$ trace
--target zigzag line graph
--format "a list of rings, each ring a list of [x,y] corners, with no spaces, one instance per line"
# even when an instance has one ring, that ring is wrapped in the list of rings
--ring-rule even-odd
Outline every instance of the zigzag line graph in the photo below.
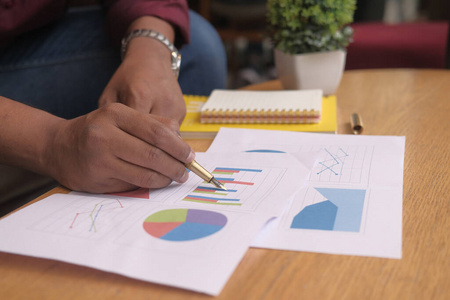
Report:
[[[310,181],[314,182],[352,184],[364,184],[368,179],[373,152],[374,147],[370,145],[366,146],[346,145],[330,145],[316,148],[320,155],[310,175]]]
[[[318,172],[317,173],[317,174],[321,174],[323,172],[328,171],[334,174],[334,175],[338,175],[341,174],[342,168],[345,158],[349,156],[342,148],[339,148],[336,154],[332,154],[329,150],[325,148],[324,150],[329,156],[330,157],[325,160],[319,162],[319,164],[323,166],[323,169]],[[333,168],[335,167],[338,166],[339,171],[334,170]]]

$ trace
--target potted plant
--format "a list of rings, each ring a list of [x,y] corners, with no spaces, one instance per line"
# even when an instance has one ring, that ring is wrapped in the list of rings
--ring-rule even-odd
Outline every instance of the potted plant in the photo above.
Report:
[[[348,26],[353,20],[353,15],[356,7],[355,0],[267,0],[269,30],[274,46],[275,64],[278,75],[285,89],[322,89],[325,95],[333,94],[339,85],[345,66],[346,48],[351,41],[353,30]]]

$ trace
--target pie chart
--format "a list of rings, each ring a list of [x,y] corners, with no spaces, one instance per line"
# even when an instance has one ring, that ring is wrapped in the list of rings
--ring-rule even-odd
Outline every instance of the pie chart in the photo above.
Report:
[[[203,238],[213,234],[221,230],[227,224],[227,217],[220,213],[211,211],[194,209],[169,209],[165,210],[162,210],[151,215],[146,218],[143,223],[143,229],[150,235],[159,239],[170,241],[188,241]]]

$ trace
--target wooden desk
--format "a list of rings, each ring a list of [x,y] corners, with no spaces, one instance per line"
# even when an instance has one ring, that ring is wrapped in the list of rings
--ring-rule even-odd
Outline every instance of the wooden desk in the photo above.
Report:
[[[350,133],[349,118],[352,112],[360,113],[365,124],[364,133],[372,135],[406,135],[406,152],[404,172],[403,258],[399,260],[258,249],[250,249],[217,299],[450,299],[450,175],[450,129],[450,71],[440,70],[373,70],[346,72],[337,93],[338,105],[338,133]],[[0,299],[206,299],[212,297],[187,291],[140,281],[83,267],[60,262],[0,253]],[[211,140],[191,140],[190,143],[197,152],[206,150]],[[281,86],[275,81],[251,87],[255,89],[276,89]]]

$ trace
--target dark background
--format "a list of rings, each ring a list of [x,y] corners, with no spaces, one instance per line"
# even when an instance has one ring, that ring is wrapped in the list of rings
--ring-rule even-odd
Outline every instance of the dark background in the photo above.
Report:
[[[229,88],[235,88],[276,78],[276,72],[273,65],[273,48],[267,36],[266,15],[266,0],[188,0],[189,6],[210,21],[218,31],[226,48],[229,68],[229,75],[228,84]],[[408,23],[425,23],[446,22],[450,21],[450,0],[357,0],[357,7],[354,17],[355,24],[376,23],[400,25]],[[440,41],[430,41],[429,33],[430,29],[418,30],[414,27],[418,34],[410,33],[416,40],[405,44],[412,56],[417,55],[413,51],[423,51],[424,43],[430,43],[430,46],[446,48],[448,38],[447,29],[442,27],[434,37]],[[435,61],[428,64],[423,61],[419,64],[409,63],[403,65],[406,67],[416,67],[445,68],[445,52],[448,57],[447,49],[441,49],[440,53],[442,62],[437,65]],[[355,35],[355,47],[349,46],[347,60],[352,70],[359,64],[351,63],[351,59],[360,59],[361,55],[354,49],[359,42],[358,35]],[[403,45],[393,45],[391,39],[384,55],[392,55],[392,51],[400,52],[406,50],[398,48]],[[427,41],[421,41],[422,32],[429,36]],[[399,31],[409,30],[402,26]],[[392,68],[402,66],[393,64]],[[380,67],[392,67],[387,65],[380,65]],[[365,49],[364,45],[356,49]],[[418,45],[418,49],[413,49],[414,45]],[[360,64],[364,69],[364,64]],[[365,66],[370,68],[375,66]]]

